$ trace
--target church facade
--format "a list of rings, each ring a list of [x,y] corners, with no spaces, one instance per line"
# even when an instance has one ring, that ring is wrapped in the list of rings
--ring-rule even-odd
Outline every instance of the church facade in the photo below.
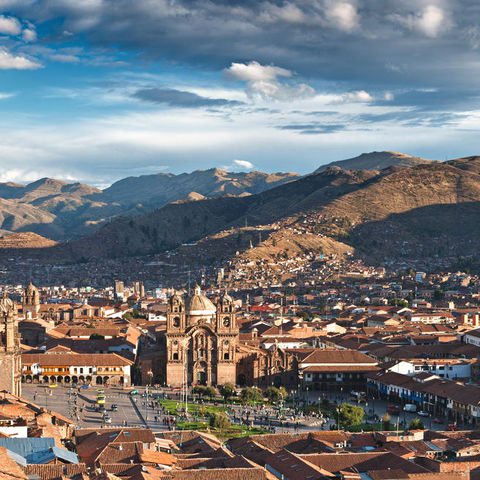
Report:
[[[185,299],[175,294],[169,299],[167,309],[167,324],[165,336],[166,357],[166,384],[175,387],[181,387],[186,383],[190,385],[202,384],[209,385],[220,385],[230,382],[236,384],[236,356],[239,332],[237,327],[234,303],[231,297],[226,294],[219,298],[215,305],[196,287],[193,293]]]
[[[18,330],[18,320],[16,307],[13,301],[5,295],[0,300],[0,391],[6,391],[20,397],[21,393],[21,360],[20,337]]]

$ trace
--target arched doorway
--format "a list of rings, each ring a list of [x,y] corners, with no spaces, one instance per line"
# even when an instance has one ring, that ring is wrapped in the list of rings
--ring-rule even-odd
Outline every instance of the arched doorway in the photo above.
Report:
[[[246,384],[246,378],[244,374],[242,373],[243,374],[239,374],[237,378],[237,384],[241,387],[245,386]]]
[[[85,382],[85,377],[83,376],[79,376],[79,383],[83,385]]]
[[[86,382],[89,383],[93,382],[92,381],[92,377],[91,376],[87,376],[86,378]]]
[[[27,382],[25,383],[32,383],[32,376],[30,375],[26,375],[27,376],[23,379]]]
[[[62,383],[63,377],[61,376],[57,376],[57,383]]]
[[[48,376],[45,375],[42,377],[43,383],[48,383],[49,379]]]
[[[70,376],[65,376],[64,378],[64,382],[65,384],[69,384],[71,380]]]
[[[107,377],[106,375],[103,379],[103,384],[106,385],[108,383],[109,379],[108,375]]]
[[[97,376],[96,379],[96,384],[98,385],[102,385],[102,378],[101,376]]]
[[[50,375],[50,379],[49,379],[51,383],[56,383],[56,377],[52,375],[51,377]]]
[[[40,379],[39,375],[34,375],[33,378],[33,382],[35,383],[37,383],[41,380]]]

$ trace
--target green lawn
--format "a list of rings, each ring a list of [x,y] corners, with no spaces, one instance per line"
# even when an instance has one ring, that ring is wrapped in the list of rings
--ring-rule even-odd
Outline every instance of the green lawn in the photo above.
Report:
[[[213,413],[224,412],[229,409],[228,404],[225,408],[223,405],[210,405],[206,404],[194,403],[189,402],[187,405],[188,411],[190,414],[194,414],[198,412]],[[167,409],[168,413],[171,415],[182,415],[184,412],[184,408],[185,404],[175,400],[158,400],[160,405]]]
[[[248,429],[244,426],[240,425],[231,425],[227,430],[221,430],[210,427],[207,422],[178,422],[176,427],[180,430],[191,430],[210,433],[220,438],[226,439],[242,437],[252,435],[269,433],[267,431],[259,427],[255,427]]]

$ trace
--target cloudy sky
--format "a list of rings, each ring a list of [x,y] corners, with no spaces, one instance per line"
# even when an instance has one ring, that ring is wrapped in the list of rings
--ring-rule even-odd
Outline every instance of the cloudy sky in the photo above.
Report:
[[[237,170],[292,171],[306,174],[324,163],[375,150],[393,150],[440,160],[479,153],[480,3],[475,0],[264,0],[0,0],[0,181],[27,182],[45,176],[105,185],[124,176],[163,172],[176,173],[214,167]]]

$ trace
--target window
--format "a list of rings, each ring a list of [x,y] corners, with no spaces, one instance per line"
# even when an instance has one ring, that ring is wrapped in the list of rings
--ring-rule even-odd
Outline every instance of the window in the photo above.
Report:
[[[228,360],[230,359],[229,357],[229,353],[227,352],[225,353],[224,354],[224,360]]]
[[[178,353],[173,353],[173,360],[178,360]]]
[[[83,374],[83,368],[84,367],[80,368],[80,373]]]
[[[204,350],[205,349],[201,348],[199,350],[199,357],[202,358],[204,357]]]

